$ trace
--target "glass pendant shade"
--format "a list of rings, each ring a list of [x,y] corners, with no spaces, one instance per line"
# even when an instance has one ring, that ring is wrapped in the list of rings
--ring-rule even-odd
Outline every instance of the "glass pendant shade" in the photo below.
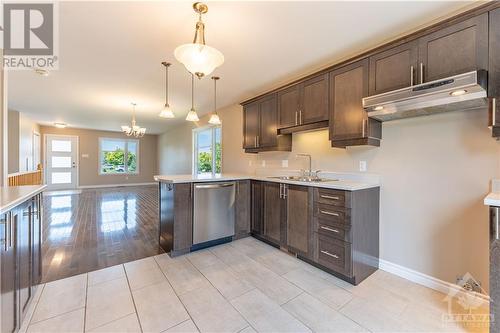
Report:
[[[212,114],[208,122],[211,124],[216,125],[220,125],[221,123],[221,121],[218,115],[216,114]]]
[[[194,108],[192,108],[187,115],[186,118],[187,121],[191,121],[194,122],[199,121],[199,118]]]
[[[168,104],[166,104],[164,108],[161,111],[159,115],[159,117],[164,118],[169,118],[167,119],[175,118],[175,116],[172,110]]]
[[[182,45],[176,48],[174,52],[175,58],[184,65],[189,72],[195,75],[199,78],[210,74],[218,67],[224,63],[224,57],[221,52],[214,48],[203,44],[195,43],[191,43]]]

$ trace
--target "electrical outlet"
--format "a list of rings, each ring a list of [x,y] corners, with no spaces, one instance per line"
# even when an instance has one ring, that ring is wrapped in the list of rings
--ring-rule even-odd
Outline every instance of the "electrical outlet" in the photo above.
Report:
[[[288,168],[288,160],[282,160],[282,168]]]
[[[261,166],[264,167],[266,166],[266,160],[262,160],[261,162]]]
[[[367,162],[365,161],[360,161],[359,164],[359,171],[364,172],[368,171],[367,170]]]

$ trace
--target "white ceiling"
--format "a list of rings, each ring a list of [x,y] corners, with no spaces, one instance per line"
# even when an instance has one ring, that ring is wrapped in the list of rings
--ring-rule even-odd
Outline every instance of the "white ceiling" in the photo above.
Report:
[[[72,127],[112,130],[119,130],[120,126],[129,122],[131,114],[130,101],[138,104],[138,124],[148,127],[148,133],[161,133],[183,120],[190,106],[190,77],[182,65],[175,60],[173,53],[175,46],[192,41],[196,18],[189,2],[62,2],[59,9],[60,67],[46,78],[29,71],[12,71],[8,77],[8,108],[24,112],[42,124],[52,124],[57,121],[66,122]],[[221,77],[218,86],[218,104],[222,107],[237,103],[284,82],[395,37],[470,4],[469,2],[434,1],[342,2],[262,2],[209,2],[209,12],[205,16],[207,44],[217,48],[225,55],[225,63],[213,73]],[[195,106],[201,115],[212,111],[213,85],[210,79],[195,82]],[[159,119],[157,115],[164,103],[164,69],[160,61],[172,61],[170,73],[170,103],[178,117],[174,120]]]

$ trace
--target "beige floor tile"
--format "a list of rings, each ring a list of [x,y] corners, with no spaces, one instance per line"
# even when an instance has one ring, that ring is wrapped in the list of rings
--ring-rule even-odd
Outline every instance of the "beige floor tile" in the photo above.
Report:
[[[125,277],[125,273],[124,270],[123,265],[116,265],[99,270],[88,273],[88,285],[91,286],[96,284],[113,280],[120,278]]]
[[[172,263],[164,267],[164,272],[167,277],[175,291],[178,295],[203,287],[207,287],[211,285],[208,280],[184,257],[181,258]]]
[[[212,285],[216,287],[221,294],[227,299],[232,299],[245,293],[254,288],[254,286],[245,279],[239,277],[226,265],[221,261],[217,259],[216,263],[213,264],[200,269],[203,275],[210,281]]]
[[[86,309],[83,308],[70,312],[48,319],[30,325],[27,330],[28,333],[79,333],[83,332],[84,328],[84,315]]]
[[[253,259],[262,264],[279,275],[283,275],[291,271],[298,269],[302,267],[298,259],[290,255],[280,251],[275,251],[262,255]]]
[[[87,274],[83,274],[52,282],[46,284],[43,290],[33,315],[31,323],[33,323],[79,309],[85,307],[85,302],[87,279]]]
[[[184,307],[167,281],[158,284],[154,284],[138,290],[133,291],[133,296],[142,328],[146,332],[159,332],[164,331],[181,323],[190,318]]]
[[[347,303],[352,299],[352,294],[334,284],[334,283],[324,279],[315,274],[303,269],[299,269],[283,275],[283,277],[292,283],[333,308],[338,309]]]
[[[163,332],[168,333],[197,333],[199,332],[192,320],[187,320]]]
[[[134,313],[104,325],[96,328],[86,332],[99,333],[141,333],[141,329],[138,321],[136,313]]]
[[[282,307],[291,314],[315,332],[337,332],[341,333],[362,332],[368,332],[368,331],[351,320],[309,294],[305,293],[285,304]]]
[[[188,259],[195,267],[199,269],[207,267],[218,262],[219,260],[214,254],[207,249],[206,250],[202,250],[193,252],[185,256],[188,258]]]
[[[88,287],[86,319],[86,330],[91,330],[98,327],[124,317],[135,312],[133,301],[126,278],[118,278],[120,279],[113,280]]]
[[[124,264],[131,290],[136,290],[156,283],[160,283],[166,281],[166,279],[153,257],[147,258],[132,262]]]
[[[256,289],[232,300],[231,303],[258,332],[312,332],[299,321],[283,309],[275,302],[258,290]]]
[[[201,332],[237,332],[249,325],[245,320],[231,305],[214,287],[203,287],[179,296],[185,306],[194,322]]]
[[[225,244],[211,248],[210,247],[210,251],[233,270],[236,272],[239,272],[249,265],[256,264],[253,260],[234,247],[229,244]]]

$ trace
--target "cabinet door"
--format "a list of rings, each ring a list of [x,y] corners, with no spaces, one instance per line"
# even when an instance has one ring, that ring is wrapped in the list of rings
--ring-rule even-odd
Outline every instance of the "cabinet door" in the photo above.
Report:
[[[277,107],[276,94],[272,94],[272,95],[264,97],[260,102],[260,134],[257,140],[258,147],[272,147],[277,146],[277,120],[278,122]]]
[[[0,240],[1,238],[0,246],[1,274],[0,278],[1,292],[1,322],[1,332],[12,333],[16,331],[18,327],[18,298],[16,282],[16,250],[15,246],[16,228],[18,216],[14,211],[0,217]]]
[[[243,148],[257,148],[257,137],[259,134],[260,121],[259,102],[254,102],[247,105],[245,105],[243,110],[244,132]]]
[[[283,216],[282,209],[282,203],[283,199],[281,198],[280,193],[281,188],[279,183],[264,182],[264,195],[263,202],[264,210],[263,214],[264,220],[264,236],[270,241],[277,245],[281,244],[281,224]]]
[[[251,231],[254,234],[259,235],[263,235],[263,215],[262,217],[263,209],[263,183],[258,181],[251,181]]]
[[[328,120],[328,84],[328,74],[322,74],[312,78],[301,83],[301,104],[299,116],[299,124],[303,125]]]
[[[475,70],[488,68],[488,12],[430,34],[419,39],[419,82],[427,82]]]
[[[330,73],[330,141],[363,138],[367,136],[367,114],[362,105],[362,98],[366,96],[368,92],[368,58],[336,70]]]
[[[489,12],[489,57],[488,80],[488,96],[493,97],[500,98],[500,8]],[[500,118],[497,117],[498,126],[500,126]]]
[[[279,129],[283,128],[292,127],[298,125],[298,114],[300,102],[300,93],[299,84],[295,85],[280,91],[277,93],[278,103],[278,118],[279,116],[278,127]]]
[[[369,95],[375,95],[394,90],[410,86],[416,84],[416,73],[418,61],[417,60],[418,51],[417,42],[411,42],[393,48],[370,57],[369,71]]]
[[[31,295],[31,271],[32,271],[31,267],[32,249],[31,245],[32,223],[31,225],[32,205],[30,201],[20,206],[17,234],[18,275],[19,293],[20,319],[23,320]]]
[[[286,185],[287,203],[286,202],[287,230],[287,244],[291,249],[292,251],[297,252],[308,257],[309,252],[310,227],[310,207],[311,203],[309,201],[309,188],[304,186]]]
[[[236,185],[236,200],[235,204],[236,208],[235,234],[237,238],[247,236],[250,232],[250,201],[251,203],[250,195],[251,197],[250,180],[244,180],[242,181],[238,181]]]
[[[174,210],[173,217],[174,215],[173,236],[173,254],[185,253],[189,251],[193,243],[193,192],[191,183],[185,183],[181,184],[173,184]]]

